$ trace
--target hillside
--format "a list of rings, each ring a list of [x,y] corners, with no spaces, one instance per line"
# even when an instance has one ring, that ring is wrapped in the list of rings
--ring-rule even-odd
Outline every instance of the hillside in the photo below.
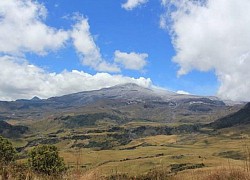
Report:
[[[4,121],[0,121],[0,135],[6,137],[11,138],[15,138],[20,137],[20,136],[28,131],[28,127],[22,126],[15,126],[8,123]]]
[[[219,129],[230,127],[241,125],[249,125],[250,123],[250,103],[248,103],[241,109],[237,112],[229,115],[225,117],[219,119],[214,122],[213,122],[208,125],[214,128]]]

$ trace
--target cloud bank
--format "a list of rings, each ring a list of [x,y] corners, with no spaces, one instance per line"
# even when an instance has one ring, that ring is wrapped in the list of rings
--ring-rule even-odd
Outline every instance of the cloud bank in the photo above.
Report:
[[[0,100],[13,100],[23,98],[29,99],[36,95],[41,98],[45,98],[83,91],[100,89],[106,87],[110,87],[118,84],[129,83],[135,83],[142,86],[146,87],[150,87],[152,84],[151,80],[142,77],[138,78],[133,78],[120,75],[111,75],[107,73],[97,73],[94,75],[89,74],[82,71],[75,70],[69,71],[64,71],[60,73],[52,73],[48,72],[43,69],[31,64],[25,59],[15,58],[8,56],[0,57],[0,65],[1,69],[0,74]]]
[[[169,30],[172,37],[173,44],[176,51],[176,55],[172,60],[180,65],[178,75],[184,75],[195,69],[202,71],[207,71],[214,70],[220,82],[220,87],[217,94],[224,99],[241,100],[250,100],[250,70],[249,72],[250,62],[250,0],[244,0],[239,1],[231,0],[209,0],[205,1],[185,0],[169,0],[171,1],[162,0],[162,4],[166,9],[166,13],[161,16],[160,26]]]

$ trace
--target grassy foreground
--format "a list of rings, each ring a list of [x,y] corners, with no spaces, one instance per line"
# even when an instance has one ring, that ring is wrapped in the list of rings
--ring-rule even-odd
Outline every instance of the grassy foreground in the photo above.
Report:
[[[60,150],[60,156],[63,157],[68,169],[66,173],[62,175],[59,179],[77,179],[103,180],[101,179],[114,180],[118,179],[125,180],[129,179],[143,180],[186,179],[206,179],[210,180],[215,179],[221,180],[228,179],[250,179],[250,150],[249,152],[250,142],[249,129],[239,128],[233,129],[225,129],[218,131],[214,131],[207,129],[202,129],[202,131],[190,133],[184,133],[169,135],[154,135],[141,137],[137,136],[130,142],[123,144],[113,141],[107,141],[115,144],[111,147],[104,149],[94,147],[88,147],[72,146],[76,144],[79,145],[86,144],[92,141],[97,147],[103,144],[103,140],[107,140],[105,136],[113,137],[114,132],[88,130],[89,133],[85,133],[79,136],[81,130],[78,132],[75,131],[71,139],[67,138],[61,141],[50,141],[55,139],[55,135],[50,133],[50,139],[43,137],[46,141],[54,143]],[[24,179],[55,179],[58,177],[46,177],[36,174],[25,168],[22,170],[18,169],[13,172],[13,177],[21,171]],[[14,140],[15,146],[22,146],[26,144],[24,140]],[[66,137],[70,132],[64,131],[56,135],[58,137]],[[19,163],[25,163],[25,156],[19,160]],[[27,146],[23,153],[31,148]],[[28,139],[34,138],[38,138],[33,136]],[[121,136],[125,139],[128,136]],[[75,138],[74,134],[79,135]]]

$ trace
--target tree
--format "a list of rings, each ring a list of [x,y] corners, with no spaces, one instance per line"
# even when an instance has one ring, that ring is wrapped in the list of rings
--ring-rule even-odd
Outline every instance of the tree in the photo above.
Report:
[[[17,152],[16,151],[14,147],[13,147],[11,142],[7,139],[6,139],[1,136],[0,137],[0,163],[3,165],[8,165],[9,163],[14,161],[16,157]]]
[[[58,148],[52,145],[40,145],[35,147],[30,151],[29,156],[30,156],[28,160],[31,168],[39,173],[45,174],[48,175],[57,175],[61,173],[66,170],[65,165],[63,158],[59,157]]]
[[[6,139],[1,136],[0,137],[0,168],[1,172],[0,172],[2,180],[7,180],[8,178],[8,170],[7,172],[6,168],[9,164],[15,160],[16,156],[16,151],[13,147],[11,142],[7,139]]]

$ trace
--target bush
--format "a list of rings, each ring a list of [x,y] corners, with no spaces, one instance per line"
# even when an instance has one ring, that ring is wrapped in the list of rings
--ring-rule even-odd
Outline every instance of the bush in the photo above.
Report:
[[[30,166],[34,171],[47,175],[58,175],[64,171],[66,170],[65,165],[63,158],[59,157],[58,150],[55,146],[51,145],[39,145],[31,150],[29,154],[30,157],[29,157],[28,161]]]
[[[7,139],[6,139],[1,136],[0,137],[0,163],[3,165],[8,165],[9,163],[14,161],[16,157],[17,152],[16,151],[12,145],[12,143]]]
[[[202,168],[206,166],[202,163],[200,164],[199,164],[183,163],[185,164],[173,164],[169,165],[171,166],[171,172],[177,172],[185,170],[190,169]]]

